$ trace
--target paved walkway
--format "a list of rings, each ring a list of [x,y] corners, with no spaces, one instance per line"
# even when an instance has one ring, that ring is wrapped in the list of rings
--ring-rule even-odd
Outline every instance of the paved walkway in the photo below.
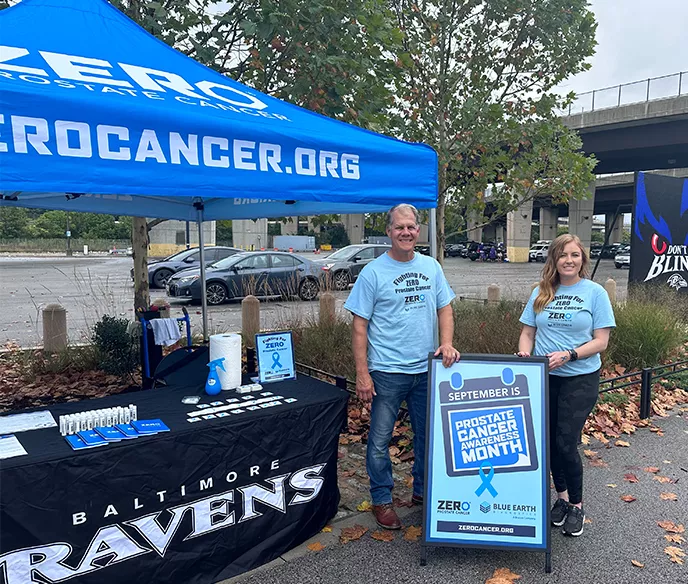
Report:
[[[344,544],[339,543],[339,534],[342,528],[359,524],[375,530],[372,514],[365,513],[334,523],[332,533],[322,533],[267,565],[222,583],[261,584],[413,584],[482,584],[499,568],[507,568],[522,577],[517,584],[685,584],[688,580],[688,556],[684,566],[672,563],[663,548],[674,545],[663,538],[665,531],[657,525],[658,521],[668,520],[688,527],[688,409],[682,412],[677,409],[668,418],[654,418],[652,423],[662,429],[663,436],[643,428],[628,439],[630,447],[614,447],[607,449],[597,443],[584,448],[595,449],[608,467],[593,466],[585,459],[586,512],[591,522],[585,526],[585,534],[578,538],[565,538],[556,527],[552,535],[553,571],[549,576],[544,573],[544,554],[537,553],[437,548],[430,550],[427,567],[419,566],[419,542],[405,541],[399,532],[393,542],[374,541],[367,532],[360,540]],[[404,508],[402,518],[404,526],[421,524],[421,510]],[[624,473],[634,473],[640,481],[634,484],[624,481]],[[676,493],[678,501],[661,500],[661,492]],[[319,552],[310,551],[307,546],[315,542],[323,544],[325,549]],[[664,484],[654,480],[654,476],[665,476],[677,482]],[[633,495],[637,500],[628,504],[619,498],[623,495]],[[657,475],[645,471],[644,467],[660,467]],[[643,568],[632,566],[631,559],[645,564]],[[679,546],[688,555],[688,542]],[[682,535],[688,540],[688,532]]]

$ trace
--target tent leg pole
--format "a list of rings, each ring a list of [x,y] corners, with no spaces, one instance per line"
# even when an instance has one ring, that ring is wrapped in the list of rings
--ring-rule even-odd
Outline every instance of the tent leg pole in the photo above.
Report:
[[[429,240],[431,256],[436,259],[438,259],[437,248],[437,223],[436,208],[431,208],[429,211]]]
[[[198,235],[200,258],[200,273],[202,317],[203,342],[208,343],[207,303],[206,291],[206,281],[205,258],[203,235],[203,208],[201,204],[197,208],[197,214]]]

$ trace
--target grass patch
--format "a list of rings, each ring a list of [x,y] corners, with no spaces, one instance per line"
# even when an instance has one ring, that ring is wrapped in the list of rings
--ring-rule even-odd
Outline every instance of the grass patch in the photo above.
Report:
[[[626,393],[616,392],[611,391],[600,394],[598,401],[599,404],[610,404],[616,407],[620,407],[630,403],[630,397]]]

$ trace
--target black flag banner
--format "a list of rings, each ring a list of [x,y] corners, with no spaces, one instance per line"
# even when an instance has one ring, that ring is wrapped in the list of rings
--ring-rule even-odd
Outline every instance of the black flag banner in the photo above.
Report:
[[[631,265],[629,282],[644,283],[657,283],[668,286],[678,292],[688,293],[688,179],[664,176],[639,172],[636,176],[631,241]]]

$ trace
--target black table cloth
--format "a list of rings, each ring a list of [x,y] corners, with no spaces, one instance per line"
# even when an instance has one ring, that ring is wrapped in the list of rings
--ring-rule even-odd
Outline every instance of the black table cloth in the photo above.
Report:
[[[8,584],[21,584],[72,581],[82,583],[209,583],[228,578],[269,561],[316,534],[336,513],[339,500],[336,472],[338,436],[346,421],[347,392],[307,376],[264,386],[264,390],[296,401],[264,409],[189,424],[187,413],[197,406],[180,403],[183,396],[196,393],[184,387],[167,388],[47,407],[56,419],[61,415],[136,403],[139,419],[161,419],[172,431],[74,452],[55,427],[16,434],[29,455],[0,461],[0,577]],[[202,398],[202,404],[240,396],[233,391]]]

